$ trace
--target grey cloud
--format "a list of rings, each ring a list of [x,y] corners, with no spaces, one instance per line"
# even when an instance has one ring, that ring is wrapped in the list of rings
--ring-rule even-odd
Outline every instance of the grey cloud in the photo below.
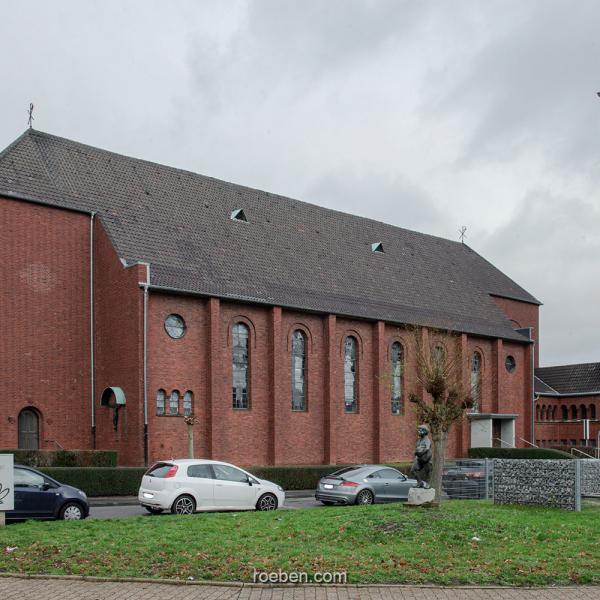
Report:
[[[527,195],[509,223],[493,232],[482,247],[485,255],[495,258],[495,264],[544,302],[540,310],[541,318],[541,361],[543,365],[560,364],[566,362],[592,362],[600,359],[597,333],[600,329],[600,232],[600,207],[580,198],[559,196],[546,189],[540,189]]]

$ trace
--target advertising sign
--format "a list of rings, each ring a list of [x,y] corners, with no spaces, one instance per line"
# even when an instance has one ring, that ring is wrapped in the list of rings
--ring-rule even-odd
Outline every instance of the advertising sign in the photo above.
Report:
[[[12,454],[0,454],[0,512],[9,511],[14,510],[14,485],[13,456]]]

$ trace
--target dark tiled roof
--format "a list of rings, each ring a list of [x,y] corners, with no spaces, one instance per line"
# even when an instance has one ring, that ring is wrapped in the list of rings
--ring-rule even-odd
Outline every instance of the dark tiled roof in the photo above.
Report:
[[[535,375],[542,385],[538,388],[537,381],[535,388],[536,392],[545,395],[555,395],[578,394],[600,393],[600,363],[585,363],[583,364],[577,364],[538,368],[535,369]],[[550,392],[544,391],[548,388],[552,391]]]
[[[544,395],[559,396],[558,392],[544,382],[539,377],[535,376],[534,379],[534,393]]]
[[[98,212],[119,256],[129,262],[142,261],[151,262],[151,284],[203,294],[393,322],[430,325],[507,339],[524,340],[493,301],[489,293],[539,304],[536,299],[466,245],[196,174],[120,155],[29,129],[0,155],[0,192],[44,201],[57,206]],[[249,223],[231,221],[231,212],[242,207]],[[385,253],[371,252],[373,242],[382,242]]]

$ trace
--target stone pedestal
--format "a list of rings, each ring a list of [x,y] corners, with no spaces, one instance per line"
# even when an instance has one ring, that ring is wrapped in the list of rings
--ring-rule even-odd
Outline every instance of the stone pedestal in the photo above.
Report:
[[[435,489],[431,488],[415,488],[410,488],[407,504],[409,506],[417,506],[430,505],[435,499]]]

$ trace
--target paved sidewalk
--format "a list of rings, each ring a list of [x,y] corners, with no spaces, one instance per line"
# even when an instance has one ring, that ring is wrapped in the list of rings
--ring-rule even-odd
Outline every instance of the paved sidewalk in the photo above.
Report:
[[[600,587],[585,586],[546,588],[488,588],[466,587],[459,588],[380,586],[326,586],[280,587],[276,588],[245,586],[177,585],[139,582],[107,582],[60,579],[0,577],[0,599],[5,600],[165,600],[261,600],[355,600],[359,599],[378,600],[598,600],[600,596]]]

